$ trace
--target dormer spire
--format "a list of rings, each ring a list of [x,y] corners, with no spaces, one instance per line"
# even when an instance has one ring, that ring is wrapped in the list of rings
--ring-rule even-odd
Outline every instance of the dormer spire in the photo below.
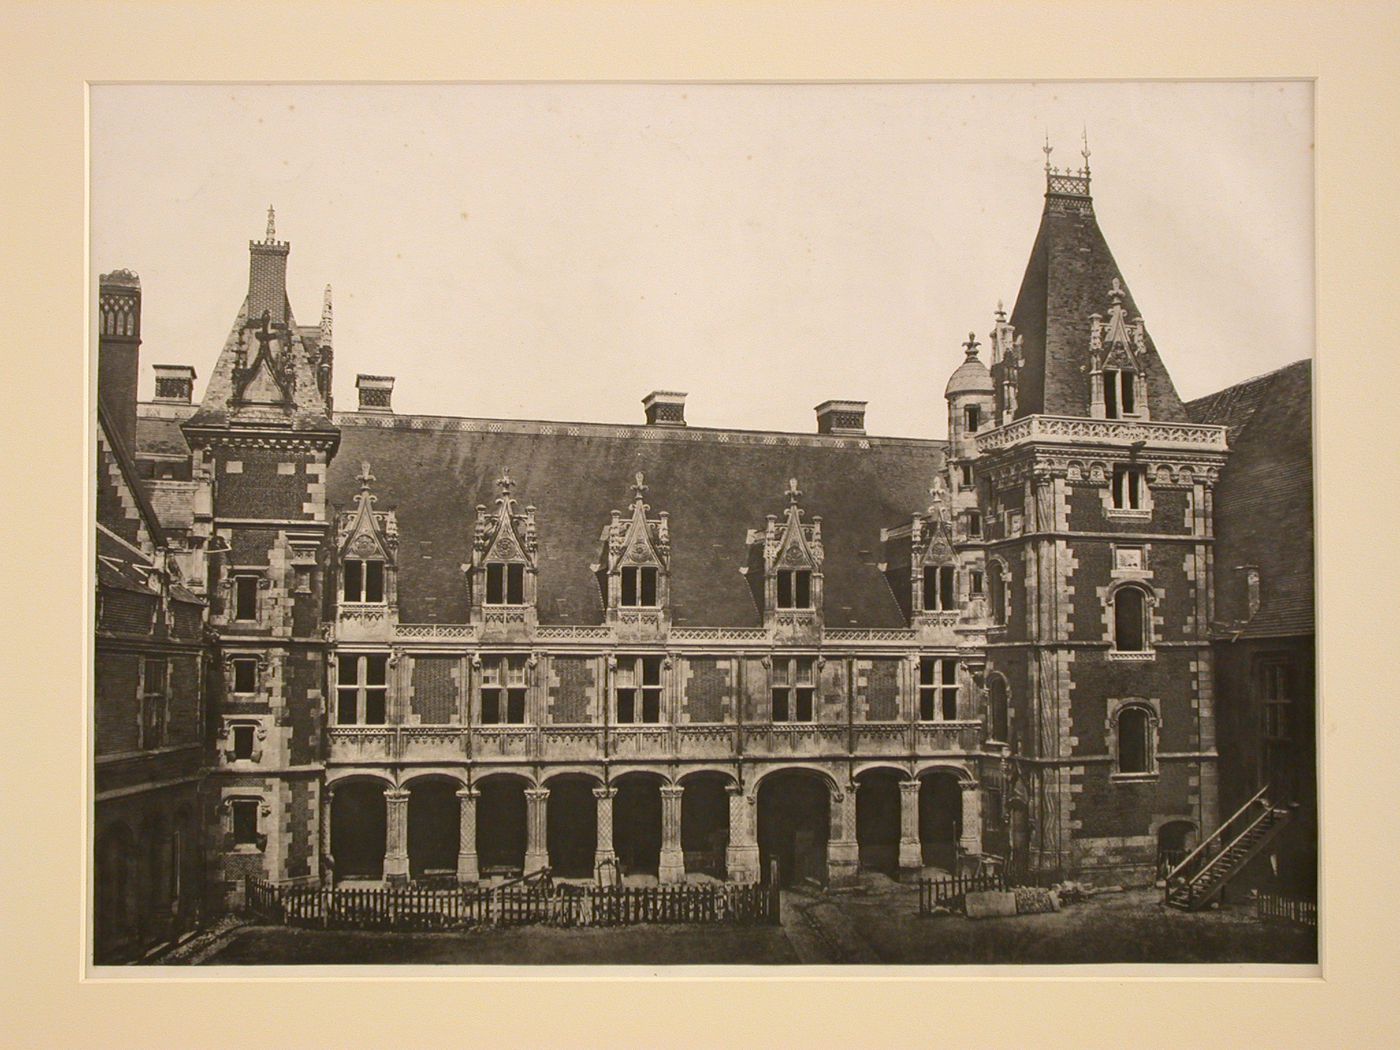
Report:
[[[1045,164],[1044,166],[1047,176],[1051,173],[1052,169],[1050,160],[1053,150],[1048,137],[1048,128],[1045,133],[1044,145],[1041,149],[1045,156]]]

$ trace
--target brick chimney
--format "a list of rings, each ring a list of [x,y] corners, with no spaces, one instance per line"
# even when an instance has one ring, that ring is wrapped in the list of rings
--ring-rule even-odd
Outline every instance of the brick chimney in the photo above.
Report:
[[[99,277],[99,327],[98,396],[121,441],[133,455],[136,447],[137,389],[141,312],[141,288],[139,276],[129,270],[119,269]]]
[[[642,401],[644,408],[647,426],[686,426],[684,411],[687,394],[683,392],[657,390],[646,396]]]
[[[250,241],[250,272],[248,298],[248,322],[255,326],[265,310],[269,314],[271,326],[286,325],[288,317],[286,282],[287,257],[290,249],[289,242],[275,240],[275,211],[269,206],[267,228],[264,241]]]
[[[380,376],[360,374],[355,381],[358,392],[358,406],[360,411],[392,413],[391,398],[395,379],[390,376]]]
[[[182,404],[192,404],[193,383],[196,377],[195,371],[191,366],[175,365],[153,365],[155,377],[155,401],[163,403]]]
[[[821,434],[846,435],[865,435],[865,413],[867,402],[847,400],[828,400],[816,406],[817,432]]]

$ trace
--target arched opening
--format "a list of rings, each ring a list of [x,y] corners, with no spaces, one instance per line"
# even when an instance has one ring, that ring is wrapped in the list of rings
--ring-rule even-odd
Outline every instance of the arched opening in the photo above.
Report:
[[[1010,853],[1008,860],[1009,874],[1015,879],[1024,879],[1029,875],[1030,869],[1031,822],[1029,810],[1024,801],[1018,799],[1008,803],[1008,834]]]
[[[1196,845],[1196,829],[1193,822],[1186,820],[1166,821],[1157,831],[1157,875],[1159,879],[1165,879],[1168,872],[1180,863]]]
[[[459,848],[460,805],[456,795],[459,785],[455,781],[434,778],[418,780],[409,785],[407,841],[410,877],[416,879],[455,877],[457,855]]]
[[[726,850],[730,837],[729,824],[728,779],[720,773],[707,772],[690,776],[684,781],[681,805],[681,842],[686,872],[709,875],[718,879],[726,879]]]
[[[961,832],[961,788],[958,776],[945,772],[932,772],[921,778],[919,797],[919,830],[922,856],[925,865],[937,867],[949,872],[956,872],[957,843]]]
[[[377,781],[356,780],[336,784],[331,807],[331,849],[337,879],[382,879],[386,847],[386,807],[383,784]]]
[[[898,874],[898,859],[901,834],[901,775],[891,770],[868,770],[857,777],[856,806],[856,829],[861,870],[878,871],[894,877]]]
[[[94,929],[94,958],[99,961],[114,957],[131,936],[133,923],[130,896],[132,885],[131,871],[133,838],[126,824],[117,824],[106,830],[97,844],[96,855]]]
[[[1114,647],[1118,652],[1141,652],[1147,650],[1146,613],[1147,603],[1145,594],[1138,586],[1121,587],[1115,594],[1113,600],[1114,618]]]
[[[613,844],[623,875],[638,874],[657,876],[659,872],[662,832],[661,777],[637,773],[624,776],[614,781],[617,793],[613,801]]]
[[[764,778],[758,789],[758,838],[762,880],[769,881],[772,861],[778,862],[780,885],[789,886],[809,880],[824,884],[827,879],[827,846],[830,824],[830,792],[826,782],[816,773],[795,769],[777,772]]]
[[[1117,724],[1118,773],[1150,773],[1152,766],[1151,718],[1146,708],[1130,705],[1119,712]]]
[[[1000,673],[994,673],[988,677],[988,730],[990,738],[1001,743],[1009,742],[1009,725],[1008,690],[1005,678]]]
[[[549,795],[547,801],[547,846],[550,867],[555,875],[571,878],[590,878],[593,874],[597,835],[597,801],[592,792],[597,783],[591,778],[575,775],[560,775],[548,781]]]
[[[524,792],[528,784],[523,778],[510,776],[493,776],[475,782],[479,793],[476,805],[477,843],[479,871],[483,879],[514,876],[523,873],[527,839],[527,803]]]

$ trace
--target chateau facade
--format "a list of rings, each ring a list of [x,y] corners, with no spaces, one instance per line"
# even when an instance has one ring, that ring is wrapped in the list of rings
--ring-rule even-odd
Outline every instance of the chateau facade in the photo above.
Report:
[[[135,461],[181,586],[207,605],[200,803],[204,877],[212,905],[236,904],[247,874],[277,882],[441,880],[474,883],[548,867],[559,877],[849,881],[863,868],[898,873],[1003,864],[1016,872],[1144,882],[1222,820],[1217,725],[1216,494],[1231,457],[1226,424],[1193,420],[1178,396],[1095,220],[1087,172],[1049,172],[1042,225],[1010,317],[999,308],[984,344],[971,335],[946,387],[947,441],[869,436],[862,401],[825,401],[808,435],[687,426],[684,393],[653,391],[638,426],[409,416],[393,411],[393,377],[360,375],[356,410],[334,408],[331,291],[317,325],[297,325],[284,289],[289,247],[269,228],[250,248],[249,290],[198,404],[191,368],[157,365],[157,400],[139,405]]]

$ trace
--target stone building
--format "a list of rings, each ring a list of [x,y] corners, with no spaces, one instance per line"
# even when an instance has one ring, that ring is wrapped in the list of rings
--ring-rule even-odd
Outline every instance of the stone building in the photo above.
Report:
[[[1086,164],[1078,173],[1049,170],[1042,224],[1011,316],[998,308],[985,349],[973,335],[947,385],[947,441],[868,435],[862,401],[824,401],[809,434],[690,427],[683,392],[653,391],[638,425],[412,416],[393,410],[393,377],[360,375],[355,410],[334,408],[330,289],[318,325],[298,326],[284,291],[289,246],[274,234],[251,243],[249,291],[198,404],[190,374],[166,367],[156,401],[140,405],[138,460],[210,603],[209,750],[202,794],[212,896],[236,902],[245,874],[282,882],[450,880],[470,883],[549,866],[558,876],[762,879],[842,881],[864,868],[897,873],[1004,863],[1022,873],[1142,881],[1221,820],[1218,720],[1215,525],[1230,448],[1226,421],[1193,420],[1178,396],[1095,220]]]

